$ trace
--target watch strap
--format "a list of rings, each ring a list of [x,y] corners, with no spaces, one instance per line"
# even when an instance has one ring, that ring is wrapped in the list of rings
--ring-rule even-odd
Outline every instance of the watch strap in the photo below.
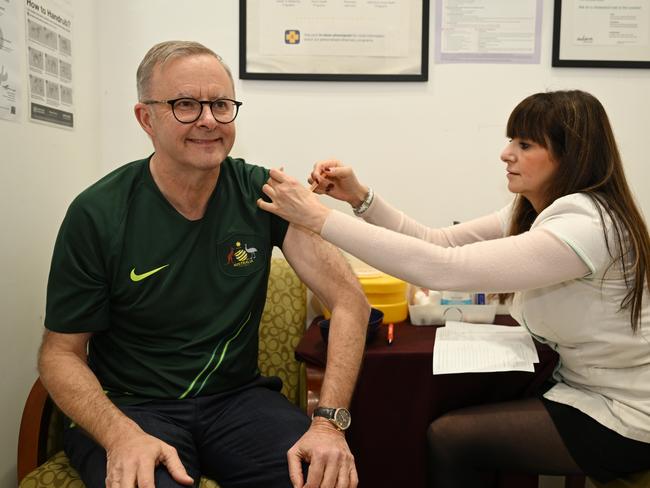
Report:
[[[356,216],[360,216],[368,210],[372,203],[374,199],[374,193],[373,189],[369,187],[365,198],[358,207],[353,207],[353,212]]]
[[[347,429],[350,426],[351,420],[349,411],[345,408],[317,407],[312,414],[312,418],[317,417],[321,417],[327,420],[335,426],[338,430],[343,431]],[[339,416],[339,414],[343,416],[342,420]]]
[[[322,417],[331,420],[333,420],[335,417],[336,408],[326,407],[317,407],[314,411],[312,417]]]

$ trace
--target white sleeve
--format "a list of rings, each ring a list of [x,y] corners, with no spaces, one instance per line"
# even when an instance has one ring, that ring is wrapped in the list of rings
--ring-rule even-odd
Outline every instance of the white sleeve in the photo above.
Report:
[[[539,215],[530,229],[545,229],[567,245],[575,252],[589,269],[592,278],[600,276],[608,269],[613,259],[608,250],[603,228],[603,223],[595,203],[586,194],[571,194],[557,200],[543,211]],[[603,209],[603,214],[607,227],[611,228],[611,220]],[[612,253],[618,253],[616,249],[612,248]]]
[[[321,233],[325,239],[382,271],[416,285],[432,289],[494,292],[510,292],[538,288],[581,277],[589,273],[589,269],[569,246],[544,229],[533,230],[520,235],[478,242],[457,247],[444,247],[367,223],[334,210],[329,213]]]
[[[494,239],[505,236],[505,222],[506,217],[504,211],[509,211],[509,206],[497,213],[490,214],[461,224],[438,229],[428,227],[416,221],[390,205],[376,193],[373,202],[369,208],[363,215],[365,221],[381,227],[444,247],[455,247],[478,241]]]

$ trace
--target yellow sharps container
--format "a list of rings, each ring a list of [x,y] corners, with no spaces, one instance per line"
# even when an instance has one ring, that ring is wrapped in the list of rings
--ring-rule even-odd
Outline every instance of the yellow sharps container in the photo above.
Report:
[[[357,276],[371,306],[384,312],[384,316],[383,323],[394,323],[403,321],[407,318],[408,310],[406,295],[407,283],[385,273],[362,276]]]
[[[370,305],[380,310],[384,313],[383,324],[394,323],[406,320],[408,313],[406,294],[407,283],[390,275],[374,270],[370,271],[359,269],[354,269]],[[330,312],[323,307],[323,313],[326,319],[330,317]]]

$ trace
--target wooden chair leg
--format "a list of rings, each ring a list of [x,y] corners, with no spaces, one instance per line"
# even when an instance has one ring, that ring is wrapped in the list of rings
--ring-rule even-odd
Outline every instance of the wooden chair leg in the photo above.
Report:
[[[585,475],[566,475],[565,478],[565,488],[585,488],[586,480]]]

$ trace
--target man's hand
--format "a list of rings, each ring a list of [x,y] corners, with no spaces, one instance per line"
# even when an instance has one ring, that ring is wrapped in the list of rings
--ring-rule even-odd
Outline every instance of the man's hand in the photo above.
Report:
[[[107,465],[106,488],[154,488],[154,470],[157,465],[163,464],[169,472],[172,478],[179,483],[185,485],[192,485],[194,481],[187,473],[178,456],[176,449],[163,441],[143,432],[119,438],[107,448]]]
[[[191,485],[193,480],[187,473],[173,447],[146,433],[132,420],[123,414],[107,397],[93,372],[89,368],[86,361],[86,352],[91,333],[69,334],[45,331],[39,357],[39,372],[44,385],[59,407],[97,442],[105,448],[107,456],[106,488],[154,488],[154,469],[159,464],[164,464],[174,480],[181,484]]]
[[[356,488],[358,484],[358,478],[353,456],[350,451],[343,433],[337,430],[329,421],[315,417],[310,428],[287,453],[290,478],[294,488]],[[309,462],[307,482],[304,484],[301,461]]]

